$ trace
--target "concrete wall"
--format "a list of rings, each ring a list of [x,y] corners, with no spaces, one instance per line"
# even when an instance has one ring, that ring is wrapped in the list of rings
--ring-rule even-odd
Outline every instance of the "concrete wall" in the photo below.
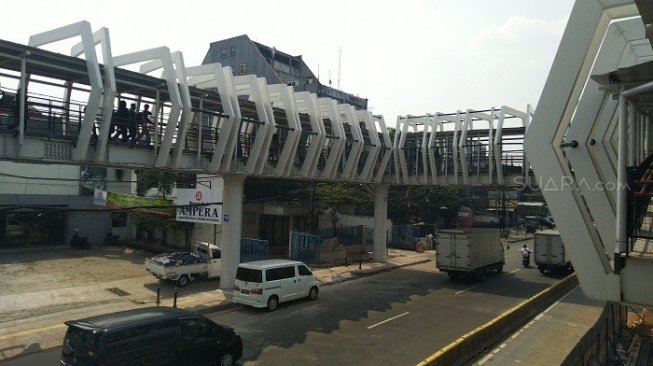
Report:
[[[79,195],[79,190],[80,166],[49,164],[31,164],[0,161],[0,171],[5,174],[0,176],[0,194],[18,194],[22,195],[29,194],[62,195]],[[50,180],[40,180],[19,178],[24,177],[56,178],[56,181]]]

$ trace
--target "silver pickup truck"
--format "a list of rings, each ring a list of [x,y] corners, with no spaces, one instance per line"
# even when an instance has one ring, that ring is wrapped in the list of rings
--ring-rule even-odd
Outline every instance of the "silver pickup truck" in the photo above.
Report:
[[[196,245],[194,252],[178,252],[169,254],[165,254],[149,258],[145,262],[145,268],[157,278],[165,280],[176,281],[179,287],[184,287],[193,280],[197,278],[214,278],[220,276],[221,264],[221,249],[213,244],[201,242]]]

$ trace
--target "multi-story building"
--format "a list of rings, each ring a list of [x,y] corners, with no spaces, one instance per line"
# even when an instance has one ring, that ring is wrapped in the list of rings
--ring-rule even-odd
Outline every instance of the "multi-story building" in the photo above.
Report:
[[[293,56],[278,50],[274,47],[270,47],[253,41],[246,34],[235,37],[218,41],[212,42],[202,64],[214,63],[218,62],[224,66],[230,66],[233,70],[234,75],[241,75],[252,74],[266,78],[268,84],[283,84],[292,85],[296,91],[307,91],[316,94],[320,97],[328,97],[336,100],[341,103],[347,103],[358,109],[367,109],[367,99],[321,84],[317,77],[304,62],[301,55]]]

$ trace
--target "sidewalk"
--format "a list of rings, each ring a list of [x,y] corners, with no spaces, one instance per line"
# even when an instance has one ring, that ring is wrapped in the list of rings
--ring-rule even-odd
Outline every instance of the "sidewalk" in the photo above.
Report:
[[[0,296],[0,361],[54,347],[60,346],[66,329],[64,321],[124,310],[156,305],[156,288],[152,288],[143,295],[144,283],[152,280],[153,276],[149,275],[85,286],[44,290]],[[419,253],[413,251],[389,249],[386,263],[367,262],[351,264],[347,266],[327,268],[312,268],[314,275],[324,286],[413,264],[434,261],[435,251]],[[231,292],[217,289],[178,296],[177,307],[188,309],[200,313],[207,313],[235,306],[231,301]],[[162,305],[171,306],[172,293],[162,294]]]

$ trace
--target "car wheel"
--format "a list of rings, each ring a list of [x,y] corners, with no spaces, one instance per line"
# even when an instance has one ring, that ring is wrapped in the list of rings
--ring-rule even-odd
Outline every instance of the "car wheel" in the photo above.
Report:
[[[276,310],[278,306],[278,299],[276,295],[270,297],[267,302],[267,307],[268,311],[272,311],[271,312]]]
[[[187,286],[190,281],[190,278],[186,275],[182,275],[178,280],[177,282],[179,287],[183,287]]]
[[[311,300],[316,300],[318,296],[319,291],[317,287],[312,287],[309,292],[309,294],[308,298]]]
[[[219,366],[233,366],[235,363],[233,355],[232,356],[229,352],[225,352],[227,353],[222,354],[219,361]]]
[[[538,266],[538,268],[541,274],[544,274],[545,272],[545,268],[542,266]]]

